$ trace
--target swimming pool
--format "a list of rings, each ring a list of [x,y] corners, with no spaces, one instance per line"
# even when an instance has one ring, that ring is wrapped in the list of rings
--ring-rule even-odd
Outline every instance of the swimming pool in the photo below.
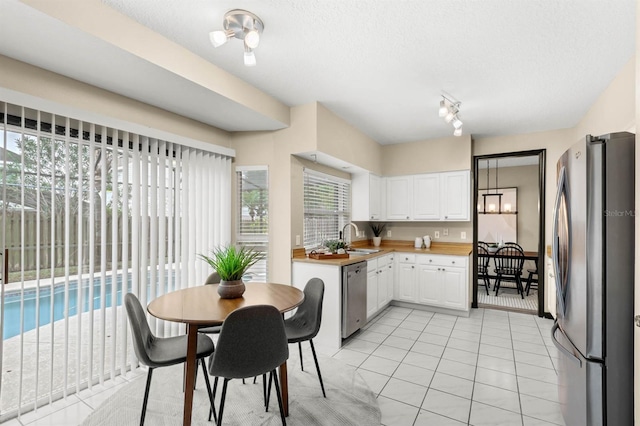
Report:
[[[5,292],[3,331],[3,340],[16,336],[20,334],[21,307],[21,292]],[[36,328],[36,298],[38,294],[35,288],[24,291],[24,333]],[[39,293],[39,326],[48,325],[51,319],[51,286],[42,286]],[[64,319],[65,289],[65,284],[54,285],[53,304],[54,321]],[[69,317],[77,315],[78,309],[78,282],[74,281],[69,283]],[[93,296],[93,309],[101,309],[101,278],[97,277],[93,279],[94,298]],[[83,312],[89,312],[89,292],[90,280],[83,280],[82,286]],[[106,281],[106,307],[112,307],[112,276],[107,276]],[[122,276],[118,276],[116,281],[117,285],[116,306],[120,306],[122,302]],[[129,281],[126,291],[130,291],[131,285]]]

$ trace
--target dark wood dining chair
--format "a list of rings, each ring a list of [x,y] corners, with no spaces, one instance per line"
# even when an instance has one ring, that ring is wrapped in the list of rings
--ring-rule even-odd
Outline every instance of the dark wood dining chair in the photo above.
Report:
[[[508,247],[510,247],[509,246],[518,248],[520,251],[524,251],[523,249],[518,243],[514,242],[505,242],[503,246]]]
[[[490,284],[489,279],[489,265],[490,259],[489,254],[486,248],[478,244],[477,250],[478,258],[478,279],[482,279],[484,283],[486,294],[489,295]]]
[[[494,289],[496,297],[497,296],[503,280],[509,280],[513,279],[515,281],[517,290],[524,300],[524,293],[522,283],[522,275],[524,263],[524,254],[522,250],[514,246],[503,246],[497,250],[494,256],[495,269],[496,279]]]
[[[537,284],[538,280],[538,269],[536,268],[534,269],[527,269],[528,275],[525,289],[527,297],[529,295],[532,284],[537,290],[538,286]],[[533,278],[533,275],[536,275],[536,279],[534,282]]]

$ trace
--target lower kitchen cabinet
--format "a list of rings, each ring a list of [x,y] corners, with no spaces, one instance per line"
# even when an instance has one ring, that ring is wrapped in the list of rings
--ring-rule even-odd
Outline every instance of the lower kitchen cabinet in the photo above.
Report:
[[[393,271],[393,255],[389,254],[378,258],[367,261],[367,319],[370,319],[387,306],[392,299],[393,293],[393,280],[394,276]]]
[[[469,291],[467,257],[459,256],[424,255],[405,255],[399,252],[396,256],[397,261],[396,290],[396,300],[456,310],[469,310],[468,297]]]

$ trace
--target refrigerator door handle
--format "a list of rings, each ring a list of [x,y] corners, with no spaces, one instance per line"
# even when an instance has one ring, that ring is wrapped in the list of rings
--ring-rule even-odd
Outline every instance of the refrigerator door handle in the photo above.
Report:
[[[561,311],[564,316],[565,312],[565,293],[566,283],[563,281],[568,278],[568,274],[564,271],[560,271],[559,249],[560,249],[558,229],[561,204],[563,196],[566,196],[566,167],[561,167],[558,183],[557,192],[554,209],[553,231],[552,252],[553,267],[555,271],[557,300]],[[569,245],[569,240],[564,243]]]
[[[581,360],[568,350],[556,339],[555,334],[559,327],[557,321],[556,321],[552,327],[551,331],[551,335],[552,341],[559,351],[565,355],[570,361],[574,363],[581,368],[582,364]]]

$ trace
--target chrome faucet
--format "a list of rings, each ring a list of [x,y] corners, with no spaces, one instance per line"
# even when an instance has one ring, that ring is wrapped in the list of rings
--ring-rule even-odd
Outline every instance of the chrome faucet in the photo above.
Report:
[[[344,239],[342,240],[346,242],[346,238],[344,238],[346,236],[345,231],[348,226],[352,226],[355,230],[356,232],[356,236],[358,235],[359,231],[359,230],[356,224],[352,222],[348,222],[343,228],[339,236]],[[350,245],[351,241],[350,240],[348,245]]]

